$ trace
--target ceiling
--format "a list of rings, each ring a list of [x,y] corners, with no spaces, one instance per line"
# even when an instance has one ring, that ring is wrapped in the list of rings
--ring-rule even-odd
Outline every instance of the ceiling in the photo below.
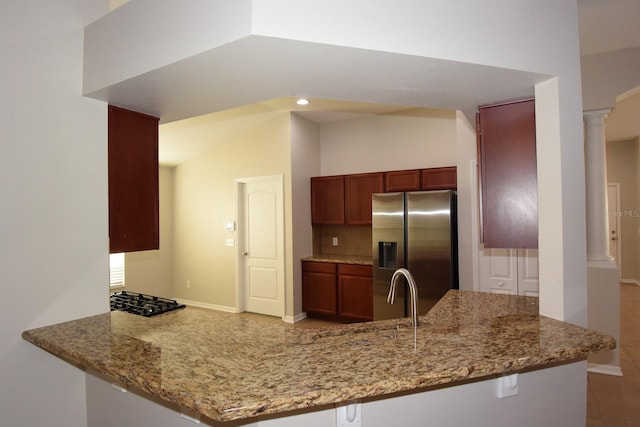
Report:
[[[640,0],[578,0],[579,23],[580,33],[580,48],[582,56],[602,53],[640,46]],[[640,92],[633,91],[620,97],[617,104],[606,120],[606,141],[632,140],[640,135]]]
[[[640,26],[638,22],[640,15],[640,0],[578,0],[578,5],[580,36],[580,45],[581,55],[588,55],[640,46]]]
[[[234,51],[268,52],[268,62],[261,64],[255,55],[246,55],[255,62],[247,65],[236,57],[227,57],[219,52],[212,58],[199,57],[196,64],[183,64],[188,67],[202,67],[207,60],[228,64],[225,73],[234,75],[236,81],[242,78],[243,69],[260,69],[265,75],[290,70],[290,75],[279,75],[280,79],[299,88],[298,94],[311,93],[335,93],[336,101],[313,99],[310,105],[303,107],[296,106],[294,97],[279,98],[283,92],[280,87],[257,88],[247,87],[245,99],[234,99],[235,104],[198,106],[193,112],[184,111],[181,118],[157,114],[164,118],[160,134],[160,162],[165,165],[176,165],[207,150],[230,135],[254,123],[269,112],[292,111],[320,124],[377,114],[385,114],[417,107],[430,107],[446,109],[460,109],[472,115],[477,105],[517,96],[530,96],[534,84],[544,76],[472,65],[451,67],[446,62],[398,55],[390,60],[389,54],[351,49],[340,52],[340,47],[312,46],[284,40],[281,45],[260,46],[261,39],[242,40],[243,46],[234,46]],[[640,16],[640,0],[578,0],[581,55],[588,55],[640,46],[640,27],[635,19]],[[630,139],[640,134],[640,121],[632,119],[634,112],[640,110],[640,94],[629,97],[610,114],[607,123],[607,140]],[[225,76],[220,76],[219,85],[214,74],[209,89],[210,93],[199,97],[210,103],[213,98],[221,100],[230,89],[224,87]],[[422,78],[438,84],[424,84],[403,71],[417,65],[427,71]],[[319,88],[315,86],[328,79],[315,79],[313,72],[336,74],[331,88]],[[329,57],[345,57],[339,67],[330,67],[330,61],[323,61]],[[217,137],[204,139],[196,131],[207,125],[207,134]],[[374,97],[360,92],[374,86],[380,92]],[[370,103],[345,101],[345,99],[369,99]],[[171,80],[171,75],[164,75],[150,80]],[[167,99],[180,99],[180,94],[165,94]],[[220,111],[202,117],[197,111]],[[126,85],[110,89],[127,93]],[[193,104],[193,93],[184,92],[191,99],[183,105]],[[274,63],[284,65],[276,70],[268,65]],[[405,87],[387,83],[402,81]],[[304,81],[298,81],[300,75],[308,76]],[[355,75],[360,76],[358,82],[349,77]],[[148,92],[159,93],[157,86]],[[450,75],[450,69],[455,69],[457,75]],[[157,73],[171,73],[165,68]],[[407,61],[422,61],[419,65]],[[437,88],[429,91],[422,88]]]

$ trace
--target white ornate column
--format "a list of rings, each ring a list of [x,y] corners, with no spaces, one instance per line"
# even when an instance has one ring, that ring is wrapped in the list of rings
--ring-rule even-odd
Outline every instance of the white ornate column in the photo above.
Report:
[[[585,125],[585,170],[586,192],[587,253],[587,259],[589,263],[598,262],[612,263],[613,259],[609,254],[609,246],[607,204],[607,182],[606,171],[605,120],[610,109],[585,111],[583,114]]]
[[[619,340],[619,272],[615,261],[609,254],[609,239],[608,232],[605,120],[610,109],[584,111],[585,135],[585,171],[586,193],[587,253],[588,327],[608,334]],[[619,349],[617,349],[593,355],[588,358],[588,370],[592,372],[621,376]]]

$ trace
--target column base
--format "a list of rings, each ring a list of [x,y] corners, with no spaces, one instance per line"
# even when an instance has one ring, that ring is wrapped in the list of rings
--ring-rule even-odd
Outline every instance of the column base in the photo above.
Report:
[[[587,267],[604,268],[609,268],[618,269],[617,264],[614,258],[610,256],[599,258],[589,258],[587,261]]]
[[[619,306],[620,284],[619,272],[614,261],[588,261],[587,277],[588,291],[588,328],[613,336],[619,344],[620,328],[620,311]],[[596,354],[587,359],[592,371],[612,375],[621,375],[619,348]]]

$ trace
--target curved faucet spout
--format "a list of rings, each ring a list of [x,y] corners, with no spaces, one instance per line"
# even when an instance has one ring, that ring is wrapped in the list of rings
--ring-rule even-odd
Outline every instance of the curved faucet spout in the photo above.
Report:
[[[409,286],[411,303],[412,326],[417,327],[418,323],[417,316],[417,287],[414,278],[408,270],[404,268],[398,268],[392,276],[388,295],[387,300],[388,303],[393,304],[395,299],[396,285],[401,275],[405,277]]]

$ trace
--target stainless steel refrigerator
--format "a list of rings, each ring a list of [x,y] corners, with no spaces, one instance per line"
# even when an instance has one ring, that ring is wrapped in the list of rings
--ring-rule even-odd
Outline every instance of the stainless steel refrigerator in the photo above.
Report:
[[[418,315],[423,315],[450,289],[458,289],[457,221],[456,196],[455,191],[426,191],[399,193],[375,193],[372,198],[372,229],[374,296],[374,320],[378,320],[405,317],[409,315],[409,301],[406,301],[406,282],[397,290],[395,304],[388,304],[387,299],[391,277],[396,270],[401,267],[407,268],[414,278],[418,289]]]

